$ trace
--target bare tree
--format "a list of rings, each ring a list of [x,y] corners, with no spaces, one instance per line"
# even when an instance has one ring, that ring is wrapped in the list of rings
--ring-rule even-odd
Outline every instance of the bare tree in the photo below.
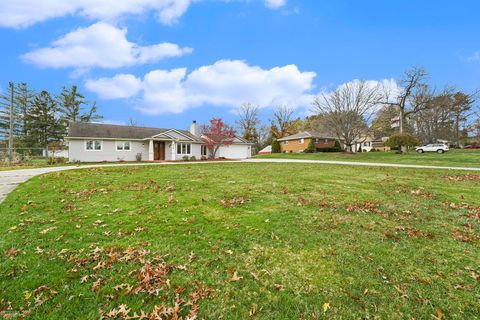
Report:
[[[284,105],[278,107],[274,110],[273,119],[271,119],[271,134],[275,139],[281,138],[290,134],[292,134],[295,132],[291,132],[292,120],[294,112],[294,109],[288,106]]]
[[[258,132],[258,128],[261,122],[258,116],[259,107],[248,102],[241,105],[239,109],[237,110],[239,118],[236,122],[237,125],[240,130],[242,137],[247,140],[256,143],[258,142],[259,135]]]
[[[390,105],[398,108],[399,116],[399,132],[403,134],[405,124],[407,117],[427,108],[432,94],[427,81],[428,79],[428,73],[423,67],[414,67],[405,72],[404,77],[400,82],[400,90],[397,96],[391,99],[389,90],[384,90],[384,105]],[[402,147],[402,152],[406,151],[406,147]]]
[[[346,146],[348,152],[351,152],[353,144],[364,136],[368,128],[367,124],[375,112],[376,108],[382,100],[381,89],[379,85],[373,85],[362,80],[355,80],[339,87],[334,91],[330,93],[324,93],[314,99],[313,104],[313,111],[322,116],[326,126],[342,140]]]

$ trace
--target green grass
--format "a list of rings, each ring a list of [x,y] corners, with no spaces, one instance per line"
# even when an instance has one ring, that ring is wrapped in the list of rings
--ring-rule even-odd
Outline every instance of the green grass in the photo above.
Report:
[[[456,171],[338,166],[310,164],[259,164],[219,163],[203,165],[97,168],[54,173],[37,177],[21,185],[0,206],[0,315],[35,319],[97,319],[103,315],[120,316],[130,310],[128,315],[165,311],[178,312],[184,317],[190,312],[207,319],[327,319],[432,319],[444,314],[445,319],[474,319],[479,317],[480,235],[480,175]]]
[[[438,166],[471,167],[480,168],[480,150],[452,150],[444,154],[430,153],[419,154],[415,152],[411,152],[401,155],[394,152],[375,152],[353,153],[316,153],[312,154],[298,153],[268,154],[262,155],[258,155],[254,158],[261,158],[268,159],[272,158],[289,159],[318,160],[343,161],[364,162],[392,163],[399,164],[429,165]]]

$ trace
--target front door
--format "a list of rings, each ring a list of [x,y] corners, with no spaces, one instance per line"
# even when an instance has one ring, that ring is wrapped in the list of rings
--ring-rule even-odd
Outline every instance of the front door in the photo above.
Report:
[[[154,144],[154,160],[165,160],[165,142],[161,142],[155,141]]]

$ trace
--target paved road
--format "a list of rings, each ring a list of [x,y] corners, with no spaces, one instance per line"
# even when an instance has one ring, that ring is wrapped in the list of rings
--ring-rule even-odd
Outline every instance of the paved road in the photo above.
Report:
[[[134,166],[143,165],[170,165],[187,164],[184,162],[165,162],[163,163],[140,163],[118,164],[102,164],[94,165],[68,166],[41,168],[0,171],[0,203],[4,200],[8,193],[14,189],[20,184],[35,176],[47,173],[60,171],[89,168],[102,167]],[[375,163],[357,162],[334,161],[312,160],[278,159],[246,159],[248,160],[236,161],[225,161],[219,163],[307,163],[343,165],[362,166],[387,167],[410,168],[455,170],[474,171],[480,171],[480,168],[449,167],[439,166],[412,165],[404,164]],[[187,163],[189,164],[208,164],[212,162],[207,162],[200,161],[196,162]]]

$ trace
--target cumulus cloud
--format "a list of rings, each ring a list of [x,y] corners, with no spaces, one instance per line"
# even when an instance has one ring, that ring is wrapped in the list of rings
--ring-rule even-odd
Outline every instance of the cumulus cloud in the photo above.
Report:
[[[188,109],[205,105],[221,106],[231,108],[236,108],[243,103],[248,101],[263,107],[285,104],[295,107],[308,105],[311,101],[312,82],[316,75],[314,72],[302,72],[294,65],[289,65],[267,69],[249,65],[243,61],[235,60],[220,60],[213,64],[201,67],[188,74],[185,68],[170,70],[155,70],[146,74],[143,79],[134,78],[128,80],[137,83],[141,81],[141,89],[132,90],[128,95],[121,90],[125,87],[127,81],[117,81],[117,75],[109,81],[105,79],[87,80],[87,89],[91,90],[111,99],[132,98],[136,96],[136,108],[146,114],[180,113]]]
[[[79,28],[52,42],[51,46],[34,50],[21,56],[23,60],[41,67],[62,68],[72,67],[78,69],[86,69],[94,67],[107,68],[115,68],[150,63],[155,63],[164,58],[181,56],[192,52],[192,49],[187,47],[181,48],[177,44],[169,43],[162,43],[149,46],[141,46],[135,43],[128,41],[126,37],[127,32],[127,28],[119,29],[102,21],[85,28]]]
[[[192,3],[205,0],[2,0],[0,14],[0,27],[23,28],[51,19],[70,15],[78,15],[93,20],[110,22],[129,15],[134,15],[145,14],[153,11],[158,21],[163,24],[168,25],[176,23],[181,16],[188,10]],[[265,5],[272,9],[277,9],[285,5],[286,0],[265,0]],[[229,0],[224,0],[224,2],[229,2]]]
[[[126,15],[130,15],[143,14],[150,11],[154,11],[159,21],[164,24],[171,24],[176,22],[187,10],[194,0],[3,0],[0,12],[0,26],[18,28],[27,27],[39,22],[45,21],[49,19],[70,15],[79,15],[90,19],[106,21],[111,21]]]
[[[287,0],[265,0],[265,4],[268,8],[273,9],[278,9],[286,5]]]
[[[86,81],[85,85],[88,90],[96,93],[100,98],[105,99],[111,99],[128,98],[133,96],[137,94],[141,89],[142,81],[134,76],[129,74],[118,74],[113,77],[109,78],[101,78],[94,81],[90,80]]]

